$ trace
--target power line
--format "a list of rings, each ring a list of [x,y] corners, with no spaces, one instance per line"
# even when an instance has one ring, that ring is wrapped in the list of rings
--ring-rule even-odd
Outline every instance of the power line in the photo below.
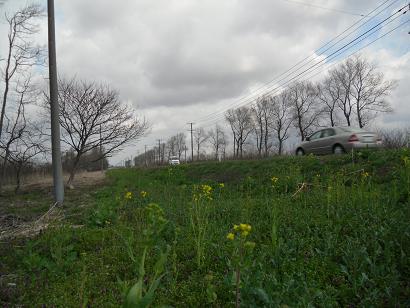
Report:
[[[387,32],[381,36],[377,38],[353,52],[346,57],[347,58],[355,54],[365,48],[369,46],[382,38],[396,30],[404,25],[410,21],[410,20],[407,20],[396,27]],[[315,71],[320,68],[327,64],[328,66],[324,69],[327,70],[331,67],[339,63],[342,59],[338,61],[333,63],[324,63],[320,66],[313,70],[314,71]],[[209,124],[203,125],[201,126],[206,127],[213,125],[217,120],[223,119],[224,115],[220,115],[219,117],[213,120],[205,121],[210,123]],[[305,78],[304,80],[308,80],[316,76],[324,71],[325,70],[321,70],[316,73]],[[267,92],[266,94],[274,94],[272,90],[271,92]],[[339,55],[336,55],[329,60],[331,60],[337,57]],[[275,91],[278,92],[280,91]],[[247,104],[242,104],[245,105]]]
[[[394,18],[385,25],[380,26],[388,20],[402,11],[402,10],[408,6],[406,5],[391,15],[372,27],[343,46],[334,51],[329,55],[325,58],[322,59],[296,75],[282,84],[277,86],[275,86],[272,90],[272,86],[267,88],[268,91],[263,94],[268,94],[273,92],[282,90],[283,86],[287,85],[305,73],[310,71],[325,61],[333,59],[339,55],[344,52],[344,49],[348,50],[372,35],[393,21],[401,16],[401,15]],[[205,122],[214,121],[222,118],[220,113],[214,116],[200,122]],[[253,101],[254,97],[249,100],[245,101],[241,104],[235,104],[236,107],[247,105]],[[404,14],[408,11],[406,11],[402,14]]]
[[[330,11],[336,12],[344,14],[352,15],[356,16],[360,16],[364,17],[365,15],[352,12],[340,9],[326,7],[314,4],[297,1],[291,0],[281,0],[283,1],[291,3],[293,3],[310,7],[317,8]]]
[[[248,95],[232,103],[225,109],[213,112],[197,120],[201,122],[218,114],[222,111],[224,112],[242,101],[245,101],[253,97],[256,93],[260,93],[265,90],[265,91],[271,87],[270,85],[284,80],[288,77],[297,72],[308,64],[321,56],[349,36],[355,31],[361,27],[368,23],[377,16],[399,1],[400,0],[395,0],[386,7],[374,15],[362,24],[356,27],[355,26],[361,22],[365,18],[362,18],[358,21],[354,23],[339,34],[331,40],[326,43],[310,55],[301,60],[294,65],[290,68],[273,79],[266,84],[258,88]],[[364,16],[366,17],[375,12],[391,0],[386,0],[381,4]],[[341,38],[340,37],[352,29],[348,34]],[[303,64],[307,60],[313,56],[314,58]],[[284,78],[278,79],[283,76]],[[325,49],[323,49],[327,46],[329,46]],[[321,49],[325,50],[320,51]],[[319,54],[315,53],[319,52]]]

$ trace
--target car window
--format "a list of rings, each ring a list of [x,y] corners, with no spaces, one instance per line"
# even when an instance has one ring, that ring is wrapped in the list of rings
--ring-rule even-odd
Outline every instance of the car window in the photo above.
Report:
[[[343,131],[348,133],[359,132],[364,132],[365,130],[359,128],[347,127],[339,127],[339,129]]]
[[[333,136],[335,135],[335,133],[334,129],[326,129],[322,131],[321,139],[322,138]]]
[[[321,135],[322,131],[319,131],[317,132],[310,136],[312,137],[309,138],[310,142],[312,140],[319,139]]]

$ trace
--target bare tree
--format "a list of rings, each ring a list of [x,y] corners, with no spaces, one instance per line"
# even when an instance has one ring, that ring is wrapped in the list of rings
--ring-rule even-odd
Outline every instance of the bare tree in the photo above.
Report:
[[[31,127],[22,134],[21,138],[17,139],[11,146],[9,159],[10,163],[14,166],[16,181],[15,193],[19,192],[21,184],[21,176],[23,169],[33,162],[33,159],[41,154],[45,154],[47,151],[45,144],[46,140],[47,140],[42,128],[40,125],[32,124],[31,123]]]
[[[166,143],[166,147],[168,154],[168,158],[174,155],[175,155],[176,151],[176,145],[177,141],[176,140],[176,136],[171,136]]]
[[[362,128],[380,112],[391,112],[392,110],[390,103],[385,99],[395,87],[397,82],[393,81],[386,81],[382,72],[378,72],[376,66],[370,64],[367,60],[360,56],[355,56],[353,60],[355,72],[355,77],[353,81],[353,86],[351,94],[354,100],[355,110],[359,127]]]
[[[182,133],[178,133],[178,134],[171,137],[169,139],[167,142],[166,147],[168,151],[168,157],[176,155],[178,155],[179,160],[181,159],[182,153],[185,149],[186,145],[185,135]]]
[[[17,107],[14,111],[15,115],[12,117],[5,115],[5,127],[2,138],[0,142],[0,155],[2,158],[2,163],[0,166],[0,188],[5,177],[7,164],[14,166],[16,181],[16,193],[20,187],[21,172],[26,165],[36,156],[46,151],[44,144],[46,139],[41,126],[29,120],[26,113],[26,106],[34,102],[38,96],[31,84],[31,78],[29,75],[26,80],[17,82],[16,86],[13,90]]]
[[[352,126],[352,115],[354,104],[352,100],[351,94],[353,90],[353,84],[356,77],[355,62],[350,58],[349,58],[335,69],[332,72],[338,87],[341,89],[341,94],[339,100],[339,107],[342,112],[348,126]]]
[[[397,128],[389,129],[387,128],[378,130],[378,134],[382,137],[384,147],[390,149],[399,149],[405,147],[410,147],[410,127],[406,127],[408,128]]]
[[[267,95],[261,97],[257,99],[256,103],[251,107],[251,111],[253,120],[254,130],[256,138],[256,142],[258,154],[261,158],[262,154],[267,157],[270,146],[269,139],[269,135],[270,127],[272,124],[272,108],[273,104],[272,97]]]
[[[247,138],[252,131],[253,130],[252,119],[250,108],[245,106],[235,109],[231,109],[226,112],[225,117],[231,127],[236,145],[236,147],[234,145],[234,149],[236,148],[236,153],[234,152],[234,156],[239,157],[243,157],[243,146],[246,142]]]
[[[75,151],[76,157],[71,170],[69,179],[67,185],[72,186],[74,178],[81,156],[95,148],[101,147],[104,151],[99,159],[108,157],[124,148],[124,146],[134,143],[148,131],[148,123],[143,119],[137,117],[134,110],[120,102],[118,92],[112,89],[108,86],[84,81],[78,81],[74,79],[68,80],[60,79],[58,86],[59,90],[60,124],[62,128],[62,141]],[[49,100],[46,96],[46,101],[45,108],[50,109]]]
[[[297,129],[302,141],[306,139],[307,136],[311,134],[314,128],[318,126],[318,123],[321,112],[316,99],[317,96],[313,84],[309,82],[297,82],[290,86],[289,90],[290,100],[290,106],[293,115],[294,125]]]
[[[178,156],[179,160],[181,160],[181,158],[182,154],[186,147],[186,138],[184,133],[179,133],[175,136],[176,138],[176,149]]]
[[[201,159],[200,158],[200,149],[201,145],[207,141],[209,137],[205,131],[203,127],[199,128],[194,131],[194,142],[196,147],[197,155],[197,160]]]
[[[289,129],[293,121],[292,115],[291,111],[289,107],[291,102],[291,94],[286,90],[279,95],[272,98],[273,105],[272,108],[272,128],[275,133],[278,144],[278,153],[280,156],[283,152],[283,145],[285,141],[289,138]]]
[[[32,66],[44,63],[44,55],[42,47],[36,46],[32,37],[39,31],[39,27],[35,22],[36,19],[42,16],[43,12],[39,5],[29,5],[17,11],[12,16],[5,15],[8,27],[7,46],[7,54],[5,59],[5,65],[1,70],[1,78],[4,83],[4,87],[1,104],[0,123],[0,140],[2,135],[6,108],[8,101],[11,83],[14,78],[21,73],[25,73]]]
[[[342,93],[343,91],[338,80],[334,71],[331,71],[329,75],[321,82],[317,86],[317,96],[323,107],[322,110],[323,114],[328,116],[328,122],[332,127],[336,126],[337,122],[337,113],[339,104],[342,98]]]
[[[215,127],[208,132],[209,140],[209,142],[213,149],[215,157],[215,160],[218,160],[219,157],[221,157],[221,153],[223,155],[225,149],[226,143],[226,138],[225,133],[221,127],[217,124],[216,123]]]
[[[31,99],[32,89],[30,84],[32,80],[29,78],[23,82],[17,82],[14,92],[17,94],[16,99],[17,107],[14,111],[15,115],[12,117],[5,115],[5,127],[3,135],[0,141],[0,147],[2,159],[2,163],[0,167],[0,187],[2,186],[2,182],[5,177],[6,167],[10,161],[10,157],[12,153],[11,149],[13,145],[21,139],[27,132],[27,122],[25,110],[26,106],[27,105],[32,102]]]

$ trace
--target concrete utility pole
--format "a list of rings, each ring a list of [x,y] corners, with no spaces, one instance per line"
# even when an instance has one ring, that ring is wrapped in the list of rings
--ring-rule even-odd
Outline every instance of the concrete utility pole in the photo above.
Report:
[[[50,96],[51,122],[52,157],[54,192],[55,202],[62,204],[64,200],[64,188],[61,157],[60,135],[59,112],[57,78],[56,50],[55,33],[54,4],[54,0],[48,0],[48,21],[49,67]]]
[[[191,160],[193,163],[194,157],[193,151],[194,153],[193,144],[193,124],[195,123],[188,123],[190,126],[191,143]]]

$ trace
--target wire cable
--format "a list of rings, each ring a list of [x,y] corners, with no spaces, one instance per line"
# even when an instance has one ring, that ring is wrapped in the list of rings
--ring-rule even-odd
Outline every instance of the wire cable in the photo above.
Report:
[[[311,72],[315,71],[326,65],[328,66],[323,70],[321,70],[314,74],[309,76],[302,81],[308,80],[329,69],[335,65],[348,58],[365,48],[371,45],[382,38],[396,30],[406,24],[410,21],[409,19],[377,38],[373,40],[369,43],[363,46],[357,50],[353,52],[346,57],[335,62],[331,63],[324,63],[318,67],[317,67]],[[205,121],[205,123],[209,122],[211,124],[202,125],[203,127],[207,127],[224,118],[224,114],[217,116],[217,118]],[[363,38],[350,47],[350,48],[355,46],[378,31],[383,27],[375,30],[367,36]],[[278,89],[275,89],[265,94],[269,95],[276,94],[282,90],[282,88]],[[341,54],[337,54],[328,60],[332,60]],[[389,24],[395,20],[396,20],[399,16],[392,20]],[[239,107],[246,105],[245,103]]]
[[[200,118],[196,121],[200,122],[212,117],[231,108],[242,101],[247,100],[252,97],[257,93],[261,93],[265,88],[269,89],[269,85],[273,83],[282,81],[294,73],[295,73],[313,61],[321,56],[349,36],[355,31],[361,27],[368,23],[373,19],[385,11],[400,0],[395,0],[386,7],[381,10],[374,15],[364,23],[356,27],[355,26],[363,21],[364,18],[362,18],[358,21],[354,23],[339,34],[331,40],[319,48],[314,52],[310,55],[301,60],[294,65],[290,68],[273,79],[266,84],[256,89],[246,96],[232,103],[227,107],[222,110],[218,110]],[[370,12],[364,17],[366,17],[375,12],[391,0],[386,0]],[[351,29],[354,29],[341,38],[339,38]],[[307,60],[313,56],[314,58],[303,64]],[[327,46],[329,46],[325,49],[324,48]],[[283,78],[278,79],[283,76]],[[318,52],[323,49],[321,52]],[[301,66],[299,65],[304,64]]]
[[[268,93],[264,92],[267,94],[275,90],[280,90],[286,85],[293,81],[300,76],[316,67],[320,64],[331,59],[333,59],[338,55],[345,49],[349,49],[373,34],[387,25],[381,26],[381,25],[399,13],[404,9],[407,8],[407,5],[401,8],[397,11],[358,36],[333,52],[327,56],[296,75],[284,83],[274,87],[275,88],[271,90],[272,86],[268,88]],[[235,104],[236,106],[240,106],[248,104],[252,102],[254,98],[254,96],[251,101],[248,100],[241,104]],[[208,117],[208,119],[197,122],[206,122],[211,121],[213,117]],[[387,23],[388,24],[394,20],[401,16],[401,14]],[[214,113],[217,119],[221,117],[218,114]],[[283,77],[280,81],[284,80]],[[403,14],[407,12],[406,10]],[[362,39],[360,38],[365,37]]]

